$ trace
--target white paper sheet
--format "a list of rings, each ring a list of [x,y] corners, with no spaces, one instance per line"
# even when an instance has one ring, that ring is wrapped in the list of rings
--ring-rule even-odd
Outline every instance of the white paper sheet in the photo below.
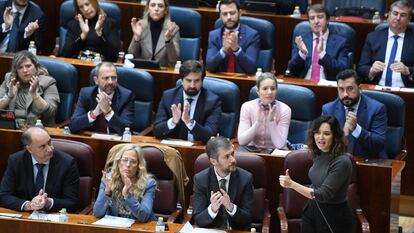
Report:
[[[165,139],[160,142],[163,144],[173,145],[184,146],[191,146],[195,143],[189,141],[175,140],[167,140]]]
[[[104,216],[104,217],[97,221],[91,224],[103,226],[119,227],[130,228],[135,221],[135,220],[127,218],[118,217],[107,215]]]
[[[121,136],[106,134],[95,133],[90,136],[93,138],[103,139],[110,140],[121,140],[122,138],[122,136]]]

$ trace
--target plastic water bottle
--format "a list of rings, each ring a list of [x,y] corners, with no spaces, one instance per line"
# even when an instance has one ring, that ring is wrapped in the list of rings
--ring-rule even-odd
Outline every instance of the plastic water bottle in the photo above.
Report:
[[[250,231],[251,233],[255,233],[256,232],[256,228],[251,228]]]
[[[59,212],[59,222],[68,222],[68,214],[66,208],[62,208]]]
[[[96,66],[102,62],[102,59],[99,53],[96,53],[94,58],[93,61],[94,65]]]
[[[179,72],[181,65],[181,61],[178,60],[175,65],[174,69],[174,73],[179,73]]]
[[[262,68],[257,68],[257,70],[255,74],[256,79],[257,79],[261,76],[263,72],[262,73]]]
[[[380,23],[381,21],[381,19],[378,11],[377,10],[374,14],[373,18],[372,19],[372,23]]]
[[[300,17],[301,16],[300,7],[299,6],[295,6],[292,16],[295,17]]]
[[[29,48],[28,46],[28,51],[32,53],[32,54],[36,56],[37,54],[37,49],[35,43],[35,41],[30,41]]]
[[[36,119],[35,127],[39,127],[44,128],[44,127],[41,120],[39,118],[37,121]]]
[[[65,126],[63,132],[64,135],[70,135],[71,133],[71,132],[68,126]]]
[[[125,141],[131,141],[132,135],[129,127],[126,127],[123,133],[122,140]]]
[[[222,1],[218,1],[216,5],[216,11],[219,12],[220,10],[220,2]]]
[[[133,54],[126,54],[124,58],[126,59],[124,59],[124,63],[123,67],[129,68],[133,68],[135,67],[134,63],[133,63],[129,60],[134,58]]]
[[[155,232],[163,232],[165,229],[165,225],[163,221],[163,218],[161,217],[159,217],[157,223],[156,221]]]

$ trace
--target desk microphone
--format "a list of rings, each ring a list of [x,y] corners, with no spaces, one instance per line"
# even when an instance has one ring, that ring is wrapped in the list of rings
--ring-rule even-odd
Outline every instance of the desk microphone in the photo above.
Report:
[[[329,229],[330,232],[333,233],[334,233],[331,227],[322,211],[318,203],[319,202],[314,199],[313,200],[315,201],[316,205],[324,220]]]

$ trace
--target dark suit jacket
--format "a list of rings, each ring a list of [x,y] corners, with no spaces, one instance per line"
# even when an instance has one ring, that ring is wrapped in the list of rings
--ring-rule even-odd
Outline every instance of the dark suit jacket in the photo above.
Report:
[[[111,132],[115,132],[122,135],[125,128],[130,126],[133,119],[134,106],[133,104],[134,98],[134,94],[129,90],[123,87],[118,84],[113,97],[112,102],[112,110],[114,111],[114,115],[108,123],[108,126]],[[85,87],[81,89],[75,111],[72,117],[70,125],[70,130],[75,133],[84,130],[95,131],[96,129],[94,124],[96,121],[89,123],[88,117],[87,115],[89,111],[94,110],[97,104],[96,97],[98,90],[98,86],[93,86],[89,87]]]
[[[387,117],[385,105],[361,93],[361,100],[358,108],[357,117],[357,123],[361,126],[362,130],[360,136],[354,142],[353,155],[367,157],[374,157],[387,158],[384,143],[385,145],[385,139],[387,127]],[[331,115],[336,117],[342,128],[345,123],[345,111],[344,106],[340,100],[337,99],[322,106],[322,115]]]
[[[194,135],[194,139],[206,142],[211,138],[209,137],[216,135],[219,127],[219,123],[222,111],[221,106],[221,102],[218,96],[211,92],[203,88],[202,89],[196,105],[193,119],[196,121],[196,124],[190,133]],[[164,92],[159,105],[153,129],[154,136],[161,138],[171,137],[174,138],[179,138],[187,140],[188,133],[188,129],[184,122],[180,120],[174,129],[170,130],[168,128],[167,122],[172,116],[171,105],[181,103],[183,107],[184,102],[183,97],[183,88],[181,86],[167,90]]]
[[[120,36],[114,20],[108,17],[106,18],[102,32],[102,36],[99,38],[94,29],[98,18],[98,13],[93,19],[89,20],[88,24],[90,28],[89,32],[85,41],[80,39],[81,31],[79,23],[76,19],[69,20],[67,27],[67,32],[65,41],[61,56],[66,57],[73,58],[77,58],[80,51],[88,50],[92,51],[97,52],[104,56],[104,59],[108,61],[116,61],[118,57],[120,41]]]
[[[49,168],[46,183],[45,190],[49,197],[54,199],[54,204],[50,211],[55,212],[63,208],[67,208],[68,211],[73,212],[77,210],[79,194],[79,172],[75,159],[63,152],[57,151],[55,149],[53,156],[50,160]],[[34,180],[33,165],[31,155],[28,151],[24,150],[11,154],[8,161],[8,165],[3,177],[0,188],[0,206],[18,211],[21,211],[21,207],[24,202],[32,200],[36,195],[34,187]]]
[[[381,78],[383,72],[379,72],[371,82],[368,77],[369,71],[373,63],[377,61],[385,62],[386,49],[387,45],[388,35],[388,27],[384,28],[384,29],[372,32],[367,35],[365,43],[362,50],[360,59],[357,71],[361,79],[368,83],[378,84]],[[414,46],[411,45],[414,40],[414,30],[408,27],[405,33],[401,57],[401,62],[408,66],[410,71],[410,75],[401,75],[403,83],[407,87],[414,87]]]
[[[351,50],[351,46],[346,38],[336,34],[330,32],[328,38],[325,50],[326,53],[323,59],[319,59],[319,64],[324,67],[324,72],[327,80],[335,81],[338,73],[343,70],[349,68],[349,59],[348,55]],[[309,32],[301,36],[308,50],[308,53],[304,61],[299,55],[299,50],[296,44],[297,43],[293,43],[292,53],[292,57],[289,63],[289,67],[288,68],[291,74],[295,77],[304,78],[312,64],[313,48],[313,32]]]
[[[260,47],[260,39],[259,35],[257,31],[244,24],[240,24],[239,33],[239,44],[242,50],[238,56],[235,56],[235,72],[240,73],[254,74],[256,71],[256,62],[258,54]],[[224,30],[224,27],[221,27],[210,32],[209,34],[207,55],[206,58],[206,67],[208,71],[213,72],[226,72],[227,68],[227,56],[224,58],[221,57],[220,50],[223,46],[222,38],[222,34]]]
[[[240,168],[237,168],[231,175],[228,189],[228,193],[232,203],[238,206],[236,213],[232,216],[229,215],[229,223],[232,229],[241,230],[246,230],[250,229],[250,223],[252,222],[253,202],[254,199],[253,194],[253,179],[252,174],[247,171]],[[198,173],[194,177],[194,197],[193,204],[194,208],[193,213],[195,224],[201,227],[216,228],[223,225],[223,219],[224,209],[220,208],[218,213],[215,219],[212,219],[208,213],[207,209],[210,204],[210,196],[211,191],[216,192],[219,190],[219,186],[215,172],[212,166]]]
[[[42,41],[43,43],[44,34],[46,30],[45,25],[45,16],[43,12],[40,7],[34,4],[33,2],[29,1],[29,3],[21,21],[19,27],[18,37],[17,50],[9,52],[17,52],[21,50],[27,50],[29,45],[30,41],[35,41],[38,51],[42,51],[43,47]],[[24,32],[26,27],[30,22],[34,22],[34,21],[38,20],[39,28],[29,37],[25,39],[24,36]],[[0,1],[0,12],[4,12],[6,7],[12,7],[12,0],[6,1]],[[11,31],[4,33],[0,29],[0,43]],[[3,17],[0,17],[0,25],[4,23]]]

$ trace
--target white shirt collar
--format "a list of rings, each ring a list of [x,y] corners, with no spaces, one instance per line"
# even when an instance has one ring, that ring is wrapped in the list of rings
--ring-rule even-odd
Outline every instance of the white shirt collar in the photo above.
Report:
[[[405,32],[403,32],[396,34],[394,32],[393,33],[389,27],[388,29],[388,38],[392,38],[394,35],[398,35],[399,37],[404,38],[405,34]]]
[[[220,181],[222,179],[226,179],[226,186],[228,187],[229,182],[231,174],[230,172],[227,176],[223,177],[221,177],[217,172],[216,167],[213,166],[217,180]]]
[[[239,23],[236,28],[232,29],[227,29],[229,28],[224,27],[224,31],[227,32],[235,32],[239,31],[240,25],[240,23]]]
[[[50,160],[45,161],[47,162],[42,163],[38,162],[32,154],[31,153],[32,163],[34,165],[36,164],[40,163],[38,164],[43,164],[48,165],[50,162]]]
[[[327,41],[329,34],[329,29],[328,27],[325,33],[324,33],[322,37],[324,41]],[[313,36],[313,40],[315,40],[317,36],[317,34],[313,33],[312,32]]]
[[[12,10],[13,14],[17,12],[17,10],[20,14],[20,17],[22,17],[27,9],[27,8],[30,3],[29,1],[28,3],[23,9],[19,10],[17,9],[13,1],[12,3]]]

